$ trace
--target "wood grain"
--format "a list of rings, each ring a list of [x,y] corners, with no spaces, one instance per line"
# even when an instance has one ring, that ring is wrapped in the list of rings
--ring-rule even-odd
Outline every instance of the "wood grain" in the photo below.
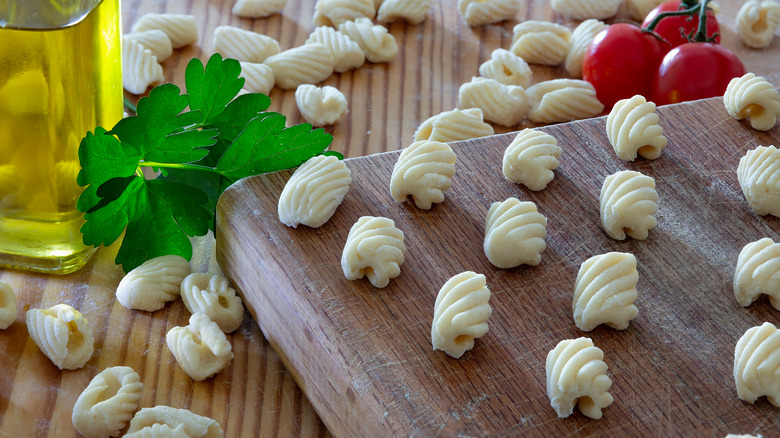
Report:
[[[778,411],[763,399],[752,406],[737,398],[732,375],[735,342],[747,329],[767,321],[780,324],[780,314],[763,300],[745,309],[736,304],[731,286],[737,258],[742,246],[765,236],[778,240],[780,218],[758,216],[748,207],[734,173],[740,156],[757,145],[780,144],[780,127],[763,134],[729,117],[719,98],[658,109],[669,145],[658,160],[627,163],[616,158],[605,135],[605,117],[541,128],[557,138],[564,151],[554,181],[542,192],[531,192],[504,179],[500,169],[503,151],[515,134],[500,135],[452,144],[458,158],[456,175],[444,202],[426,211],[393,202],[387,186],[398,152],[346,160],[354,178],[349,192],[331,220],[319,229],[285,227],[276,217],[276,202],[290,171],[244,179],[224,193],[218,208],[217,260],[242,293],[249,309],[332,433],[339,436],[376,436],[420,434],[548,435],[724,435],[731,432],[771,434],[780,429]],[[586,334],[574,326],[571,311],[573,284],[581,263],[589,257],[610,251],[632,252],[639,261],[639,315],[624,332],[601,326]],[[558,419],[546,396],[544,363],[547,354],[560,340],[588,336],[605,352],[615,401],[596,422],[577,413],[564,420]],[[467,269],[484,274],[491,292],[490,332],[458,361],[431,349],[430,327],[436,293],[448,278]],[[534,201],[549,221],[546,248],[540,266],[501,270],[490,265],[482,250],[485,215],[492,202],[512,197]],[[366,280],[348,281],[341,272],[340,255],[350,227],[362,215],[390,217],[404,233],[408,252],[400,274],[385,289],[376,289]],[[623,169],[637,170],[656,179],[659,198],[658,224],[646,241],[614,241],[600,229],[598,197],[604,177]]]

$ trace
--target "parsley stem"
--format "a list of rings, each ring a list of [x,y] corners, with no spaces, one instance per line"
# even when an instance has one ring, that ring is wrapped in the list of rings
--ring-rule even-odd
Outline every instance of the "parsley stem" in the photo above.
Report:
[[[215,168],[207,166],[196,165],[192,164],[174,163],[164,163],[149,161],[143,161],[139,163],[140,167],[167,168],[181,169],[185,169],[201,171],[205,171],[215,173],[222,175],[222,172]]]

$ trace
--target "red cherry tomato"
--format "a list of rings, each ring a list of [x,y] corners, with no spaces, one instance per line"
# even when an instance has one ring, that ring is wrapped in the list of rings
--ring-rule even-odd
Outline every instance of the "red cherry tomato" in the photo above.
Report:
[[[597,34],[585,53],[583,64],[583,79],[591,83],[596,90],[597,96],[607,111],[619,100],[631,97],[638,94],[646,97],[650,96],[653,80],[664,55],[669,49],[667,45],[648,33],[644,33],[639,27],[626,23],[618,23],[608,27]]]
[[[699,14],[692,16],[676,16],[664,17],[653,30],[670,43],[672,48],[689,42],[682,34],[688,35],[697,31],[699,23]],[[687,9],[680,0],[671,0],[661,4],[649,13],[642,24],[643,29],[648,27],[653,20],[661,13]],[[719,24],[712,10],[708,8],[707,15],[707,38],[711,38],[714,34],[719,33]],[[720,43],[720,35],[718,35],[713,42]]]
[[[743,76],[746,72],[742,63],[736,55],[729,50],[719,45],[708,43],[686,43],[670,51],[663,59],[653,84],[652,99],[657,105],[662,105],[719,96],[723,95],[731,79]]]

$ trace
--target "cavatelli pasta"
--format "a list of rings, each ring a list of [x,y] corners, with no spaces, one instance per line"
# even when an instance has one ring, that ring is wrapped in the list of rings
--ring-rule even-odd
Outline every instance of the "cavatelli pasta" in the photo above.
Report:
[[[396,202],[403,202],[411,195],[416,206],[421,209],[430,209],[433,203],[440,203],[444,201],[444,192],[451,187],[451,179],[455,173],[456,155],[446,143],[424,140],[413,143],[404,149],[399,156],[392,173],[390,184],[391,195]]]
[[[317,0],[313,20],[315,26],[325,26],[338,27],[345,22],[357,20],[361,18],[365,18],[369,20],[374,18],[376,10],[373,0]]]
[[[543,190],[554,177],[553,170],[559,166],[559,159],[563,149],[557,145],[557,140],[552,136],[542,131],[527,128],[519,133],[506,149],[503,158],[503,174],[505,178],[513,182],[523,184],[531,190],[536,191]]]
[[[738,182],[751,208],[759,215],[765,215],[769,214],[780,217],[780,150],[773,146],[766,147],[760,146],[748,152],[740,159],[737,171]]]
[[[777,377],[780,373],[780,333],[775,325],[765,321],[761,326],[751,327],[738,341],[735,350],[734,367],[733,371],[738,397],[750,403],[754,403],[759,397],[766,396],[769,402],[776,407],[780,407],[780,388]]]
[[[533,77],[532,71],[528,64],[520,57],[508,50],[499,48],[491,52],[491,59],[480,65],[479,70],[480,76],[487,78],[494,79],[499,82],[506,85],[514,85],[526,88],[530,85]]]
[[[432,0],[384,0],[379,7],[377,14],[377,20],[381,22],[393,22],[401,18],[412,24],[419,24],[424,20],[430,9]]]
[[[306,121],[317,127],[333,124],[342,118],[347,112],[347,102],[345,97],[341,91],[334,87],[330,86],[319,87],[309,84],[302,84],[296,89],[295,98],[298,108]]]
[[[442,351],[454,358],[459,358],[467,351],[473,348],[475,339],[484,336],[489,330],[487,321],[492,313],[492,309],[488,302],[491,294],[486,284],[486,276],[470,271],[466,271],[452,277],[444,284],[438,293],[435,303],[431,334],[433,349]]]
[[[743,247],[739,255],[733,281],[733,288],[735,297],[741,306],[746,307],[758,299],[762,293],[768,295],[770,303],[775,309],[780,310],[780,243],[775,243],[771,238],[765,238],[749,243]]]
[[[162,62],[172,54],[173,50],[170,39],[168,37],[163,31],[156,29],[136,32],[123,35],[123,45],[127,45],[131,41],[135,41],[139,43],[145,48],[151,51],[156,58],[158,62]]]
[[[233,58],[239,61],[255,63],[261,63],[271,56],[280,53],[280,44],[274,39],[262,34],[231,26],[220,26],[215,29],[213,42],[215,51],[228,58]]]
[[[473,77],[471,81],[460,86],[459,91],[459,106],[463,108],[478,108],[482,110],[484,119],[508,127],[514,126],[524,119],[529,107],[528,100],[525,90],[521,86],[507,85],[503,84],[493,79],[478,77]]]
[[[392,220],[382,217],[362,216],[351,228],[342,255],[341,261],[342,269],[347,279],[354,280],[367,277],[374,287],[381,288],[386,287],[391,279],[400,275],[400,267],[403,263],[406,250],[404,243],[404,233],[396,227]]]
[[[638,240],[645,240],[648,236],[649,230],[655,227],[656,223],[655,215],[658,209],[657,203],[658,197],[655,187],[655,182],[653,178],[634,171],[620,171],[607,177],[602,186],[600,197],[600,213],[602,225],[606,233],[612,238],[618,240],[624,240],[627,235]]]
[[[573,413],[574,406],[578,405],[581,412],[589,418],[598,419],[602,418],[602,409],[609,406],[613,401],[613,397],[608,392],[612,384],[611,380],[606,374],[607,368],[602,350],[594,346],[592,339],[582,337],[571,340],[564,340],[558,343],[555,348],[548,353],[546,361],[546,374],[547,392],[552,406],[560,418],[565,418]]]
[[[166,338],[166,344],[180,366],[193,380],[199,381],[210,377],[224,368],[233,358],[232,348],[230,343],[220,327],[205,314],[201,313],[191,314],[188,325],[184,327],[175,327],[168,331]]]
[[[157,58],[152,54],[151,50],[147,49],[137,41],[133,40],[129,40],[122,48],[123,82],[124,89],[133,94],[139,95],[145,93],[150,86],[158,84],[164,81],[163,67],[158,63]]]
[[[580,330],[590,331],[600,324],[605,324],[615,329],[622,330],[626,329],[632,319],[636,317],[638,311],[634,303],[638,294],[636,287],[638,281],[637,262],[634,254],[617,252],[611,252],[592,257],[581,264],[576,280],[572,308],[575,324]]]
[[[593,117],[601,113],[604,107],[596,96],[595,88],[587,81],[571,79],[556,79],[537,83],[526,90],[530,107],[528,118],[532,121],[538,123],[549,123],[562,122]]]
[[[280,195],[278,207],[278,215],[281,222],[288,226],[295,227],[300,224],[315,228],[320,227],[330,219],[348,191],[351,183],[351,172],[347,166],[335,156],[318,155],[308,160],[298,167],[286,184]]]
[[[780,115],[780,95],[773,85],[764,78],[753,73],[747,73],[741,77],[732,79],[729,83],[723,97],[725,106],[730,115],[738,120],[749,118],[751,126],[756,130],[767,131],[775,126]]]
[[[461,15],[469,26],[479,26],[498,22],[515,18],[518,14],[522,6],[521,0],[458,0],[458,9]]]
[[[325,26],[320,26],[313,31],[305,42],[306,44],[315,43],[319,43],[325,45],[330,51],[334,59],[334,71],[339,73],[362,66],[365,61],[365,55],[361,47],[347,35],[331,27]]]
[[[26,321],[28,333],[41,352],[49,358],[58,368],[71,370],[83,367],[93,354],[94,348],[94,338],[88,322],[79,311],[66,304],[58,304],[48,309],[29,309],[26,314]]]
[[[135,22],[131,29],[131,32],[137,32],[156,29],[165,32],[171,42],[172,47],[175,49],[183,47],[187,45],[197,43],[198,39],[198,29],[196,20],[193,15],[169,14],[148,13]]]
[[[353,21],[347,21],[338,26],[339,31],[347,35],[360,46],[364,53],[367,60],[372,63],[389,62],[397,56],[398,51],[398,47],[395,39],[384,26],[373,24],[369,18],[360,18]]]
[[[637,94],[629,99],[618,100],[607,117],[606,128],[608,139],[618,157],[626,161],[633,161],[638,154],[647,159],[656,159],[660,156],[667,143],[667,139],[663,134],[663,129],[658,123],[659,118],[655,111],[656,107],[653,102],[647,102],[643,96]]]
[[[191,273],[191,267],[188,261],[181,256],[173,255],[167,255],[148,260],[125,275],[117,287],[117,300],[124,306],[131,309],[150,311],[155,311],[164,307],[165,303],[177,299],[180,293],[180,285],[184,278]]]
[[[490,263],[499,268],[506,269],[524,265],[537,266],[541,260],[541,254],[546,248],[545,242],[547,221],[546,217],[539,213],[536,206],[533,202],[522,202],[515,198],[509,198],[502,202],[493,202],[487,214],[483,249]]]
[[[441,113],[431,117],[419,125],[414,134],[414,141],[427,140],[445,142],[457,141],[486,136],[495,134],[492,126],[484,122],[482,110],[478,108],[470,108],[463,110],[455,109]]]
[[[119,436],[126,423],[131,420],[141,398],[143,386],[137,373],[131,368],[124,366],[113,366],[105,369],[96,375],[79,396],[74,405],[71,418],[74,426],[81,435],[88,438],[95,438],[113,436]]]
[[[14,291],[7,283],[0,281],[0,329],[7,329],[16,319],[18,314],[16,297]]]
[[[585,53],[588,47],[598,33],[608,26],[604,23],[596,19],[589,19],[580,23],[574,30],[571,35],[570,44],[564,63],[566,71],[573,77],[578,78],[582,78],[583,62]]]
[[[262,63],[258,63],[240,62],[241,70],[240,77],[244,78],[245,82],[243,88],[250,92],[256,93],[269,94],[275,83],[275,79],[273,71],[271,67]]]
[[[224,432],[220,425],[213,419],[195,414],[188,410],[159,405],[151,408],[143,408],[134,415],[125,437],[142,437],[144,431],[151,431],[155,429],[159,431],[181,432],[188,438],[223,438]]]
[[[737,31],[743,42],[748,46],[754,48],[764,48],[769,46],[780,23],[780,2],[773,0],[747,0],[743,4],[738,12],[736,19],[736,23]]]
[[[192,314],[197,313],[205,314],[220,327],[223,332],[228,333],[235,331],[240,326],[244,316],[244,309],[241,298],[237,296],[235,289],[229,286],[229,282],[225,277],[211,273],[192,273],[183,280],[181,286],[181,296],[186,307]]]
[[[537,64],[554,66],[560,64],[566,58],[569,48],[569,43],[571,36],[571,31],[565,27],[551,22],[537,21],[532,20],[519,23],[513,29],[513,40],[510,50],[530,64]]]
[[[626,7],[631,17],[635,20],[642,22],[653,9],[662,3],[667,0],[626,0]]]
[[[597,19],[605,19],[616,15],[623,0],[551,0],[551,7],[557,12],[578,20]]]
[[[311,43],[283,51],[266,59],[264,63],[273,69],[275,80],[275,84],[282,89],[294,89],[303,84],[314,84],[324,81],[334,72],[334,59],[327,47],[318,43]]]
[[[283,10],[288,0],[237,0],[232,9],[232,13],[235,15],[246,18],[256,18],[267,17],[274,14],[279,13]]]

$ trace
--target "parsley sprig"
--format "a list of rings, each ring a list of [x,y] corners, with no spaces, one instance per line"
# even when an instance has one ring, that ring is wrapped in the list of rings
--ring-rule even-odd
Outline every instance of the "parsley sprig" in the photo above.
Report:
[[[189,259],[193,256],[190,236],[200,236],[215,228],[216,203],[221,193],[231,184],[243,177],[295,167],[317,154],[342,155],[336,152],[325,152],[333,140],[331,135],[306,123],[285,128],[286,118],[281,114],[266,111],[271,100],[263,94],[246,94],[236,97],[244,84],[239,63],[215,53],[204,67],[199,59],[191,59],[185,71],[186,95],[174,84],[159,85],[138,102],[137,115],[120,120],[109,132],[100,126],[83,138],[78,152],[82,168],[77,179],[79,185],[86,187],[77,201],[77,208],[84,213],[86,222],[81,229],[85,245],[110,245],[126,232],[115,261],[127,272],[153,257],[174,254]],[[153,179],[145,179],[143,167],[159,171],[159,176]]]

